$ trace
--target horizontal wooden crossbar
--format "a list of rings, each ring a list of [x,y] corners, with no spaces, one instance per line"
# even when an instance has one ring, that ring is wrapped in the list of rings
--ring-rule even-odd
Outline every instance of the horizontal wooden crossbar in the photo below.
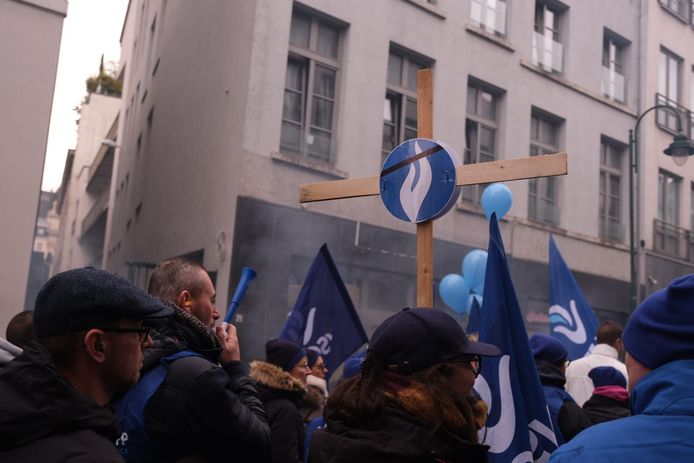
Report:
[[[464,165],[456,167],[456,185],[458,186],[508,181],[551,176],[564,175],[568,174],[567,157],[566,152],[554,154]],[[373,176],[300,185],[299,200],[302,203],[357,197],[379,195],[379,176]]]

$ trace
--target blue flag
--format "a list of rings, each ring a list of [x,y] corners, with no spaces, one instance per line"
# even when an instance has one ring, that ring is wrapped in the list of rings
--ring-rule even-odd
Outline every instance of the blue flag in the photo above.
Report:
[[[513,286],[497,221],[494,213],[490,221],[490,234],[484,294],[479,330],[479,341],[496,345],[502,353],[496,358],[485,358],[482,363],[481,375],[477,378],[475,389],[489,406],[489,414],[486,425],[480,432],[480,442],[490,446],[488,457],[490,463],[525,462],[546,462],[557,445],[543,391],[529,345],[521,311]]]
[[[368,340],[360,320],[328,249],[324,243],[310,268],[294,307],[281,332],[279,337],[293,342],[305,348],[310,347],[319,351],[323,357],[328,369],[327,380],[340,364],[345,360]]]
[[[468,335],[473,333],[477,333],[479,330],[480,306],[478,302],[478,297],[475,295],[473,295],[469,314],[469,318],[466,332]]]
[[[549,316],[550,334],[561,342],[566,348],[568,352],[568,359],[573,360],[583,357],[589,350],[594,340],[599,323],[592,309],[583,295],[578,285],[561,255],[551,235],[549,245],[549,276],[550,300]]]

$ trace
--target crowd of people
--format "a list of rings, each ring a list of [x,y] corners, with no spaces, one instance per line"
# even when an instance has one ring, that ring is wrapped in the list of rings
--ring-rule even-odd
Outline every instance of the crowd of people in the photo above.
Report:
[[[375,331],[366,350],[345,361],[341,378],[328,394],[325,361],[320,352],[277,338],[266,343],[264,359],[243,364],[235,326],[219,323],[215,289],[205,268],[187,259],[177,258],[163,261],[153,270],[147,293],[120,276],[91,268],[70,270],[52,277],[38,294],[34,309],[16,315],[7,326],[7,340],[0,339],[0,459],[5,462],[164,462],[240,461],[273,463],[410,462],[487,462],[489,457],[483,430],[489,409],[473,389],[483,359],[500,355],[496,346],[471,340],[447,312],[426,308],[404,309],[385,320]],[[567,349],[552,336],[536,334],[529,341],[558,446],[550,461],[688,461],[694,459],[694,388],[694,275],[687,275],[650,296],[633,312],[625,329],[610,320],[600,324],[591,354],[569,363]],[[625,364],[618,359],[625,352]]]

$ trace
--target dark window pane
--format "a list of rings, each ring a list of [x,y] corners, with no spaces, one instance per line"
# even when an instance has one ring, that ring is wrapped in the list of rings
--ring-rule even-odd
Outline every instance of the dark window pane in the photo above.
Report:
[[[494,96],[488,92],[480,91],[479,111],[479,115],[484,118],[490,120],[496,120],[496,104]]]
[[[315,65],[314,86],[314,93],[323,96],[330,98],[334,98],[335,82],[335,71],[321,66]]]
[[[303,80],[304,74],[304,63],[290,59],[287,64],[287,68],[285,82],[285,88],[293,89],[301,92],[304,88]]]
[[[383,130],[382,149],[385,151],[391,151],[396,145],[396,134],[395,125],[387,123],[383,123]]]
[[[281,140],[281,144],[282,148],[294,152],[299,152],[301,132],[300,126],[284,121],[283,121],[282,125]]]
[[[467,93],[467,107],[466,109],[469,114],[477,114],[477,89],[474,87],[468,86]]]
[[[404,140],[412,139],[417,137],[417,131],[413,129],[406,128],[405,131],[404,136]]]
[[[416,75],[417,71],[424,68],[424,66],[418,63],[412,62],[414,61],[409,61],[408,72],[408,78],[407,87],[413,91],[417,91],[417,84]]]
[[[407,98],[406,108],[405,113],[405,125],[412,128],[417,128],[417,101],[410,98]]]
[[[337,28],[321,23],[319,27],[317,48],[317,52],[321,55],[337,59],[338,53],[338,46],[339,32]]]
[[[328,133],[311,129],[309,139],[313,143],[309,143],[309,153],[314,156],[324,160],[329,160],[330,156],[330,143],[331,137],[330,133]]]
[[[333,104],[331,101],[322,99],[314,96],[313,101],[311,123],[314,126],[330,130],[332,127],[332,116]]]
[[[300,123],[301,123],[302,119],[302,95],[285,89],[284,95],[283,112],[283,118]]]
[[[481,125],[480,130],[480,150],[485,151],[489,153],[495,153],[495,131],[492,129]]]
[[[309,48],[310,26],[310,18],[298,13],[293,13],[292,18],[290,36],[290,44],[307,49]]]
[[[402,64],[403,60],[402,57],[393,53],[390,53],[388,63],[388,83],[399,85],[403,84],[402,83]]]

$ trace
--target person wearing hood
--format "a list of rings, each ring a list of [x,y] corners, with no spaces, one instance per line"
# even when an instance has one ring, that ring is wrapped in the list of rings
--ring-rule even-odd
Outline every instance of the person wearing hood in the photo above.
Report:
[[[628,373],[627,385],[630,395],[632,416],[595,425],[552,454],[551,461],[556,463],[573,462],[606,462],[623,461],[631,463],[652,462],[684,462],[694,461],[694,448],[692,437],[694,433],[694,377],[694,273],[675,279],[665,288],[654,293],[644,300],[631,315],[623,334],[623,340],[626,353],[625,362]]]
[[[281,339],[274,339],[266,342],[266,361],[257,361],[251,362],[251,376],[255,381],[266,409],[272,435],[272,463],[296,463],[304,461],[305,424],[299,410],[306,391],[307,380],[310,370],[306,351],[292,342]]]
[[[164,364],[166,375],[144,403],[144,411],[133,407],[135,418],[142,416],[143,425],[131,428],[128,440],[119,442],[119,447],[128,461],[175,461],[186,458],[213,462],[230,461],[261,461],[269,455],[270,431],[259,395],[240,358],[240,349],[235,327],[230,325],[225,329],[215,322],[221,315],[215,304],[215,288],[205,268],[196,262],[183,258],[172,258],[159,263],[152,272],[148,289],[149,293],[170,303],[174,310],[173,316],[164,323],[157,326],[153,334],[154,343],[146,352],[142,381],[116,403],[119,420],[125,425],[138,420],[130,420],[131,405],[137,402],[142,386]]]
[[[556,438],[559,445],[567,442],[583,430],[592,425],[591,420],[564,389],[566,362],[568,355],[568,351],[556,338],[541,334],[534,334],[529,341],[530,347],[533,355],[545,396]]]
[[[461,327],[451,316],[440,310],[429,308],[403,309],[384,321],[374,332],[364,361],[356,375],[339,383],[328,399],[326,414],[327,427],[314,432],[310,445],[309,462],[324,463],[378,462],[423,463],[464,463],[486,462],[488,447],[478,443],[477,426],[468,401],[483,356],[496,356],[500,351],[493,345],[469,341]]]
[[[122,458],[114,443],[123,437],[113,413],[108,406],[114,394],[137,383],[144,358],[144,349],[152,344],[148,327],[143,326],[143,321],[171,315],[173,310],[145,293],[123,278],[94,268],[81,268],[57,274],[42,287],[36,298],[33,323],[36,339],[28,343],[21,354],[0,372],[0,462],[123,462]]]
[[[629,406],[629,394],[626,388],[627,383],[626,379],[619,371],[612,367],[596,367],[589,372],[589,376],[593,382],[595,388],[591,397],[583,405],[583,409],[594,424],[630,416],[631,414]]]

